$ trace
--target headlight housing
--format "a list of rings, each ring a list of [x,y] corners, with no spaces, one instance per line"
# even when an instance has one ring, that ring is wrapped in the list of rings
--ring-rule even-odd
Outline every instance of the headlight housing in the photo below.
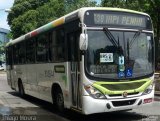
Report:
[[[90,85],[85,85],[84,88],[88,93],[90,96],[96,99],[106,99],[105,95],[103,94],[97,89]]]
[[[145,91],[144,91],[142,95],[150,94],[152,92],[153,88],[153,84],[151,84],[151,85],[147,87]]]

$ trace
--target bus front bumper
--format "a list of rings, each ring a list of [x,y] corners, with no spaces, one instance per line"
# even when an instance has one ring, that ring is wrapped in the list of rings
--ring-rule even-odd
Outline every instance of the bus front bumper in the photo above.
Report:
[[[89,114],[100,113],[116,111],[127,110],[141,107],[142,106],[149,105],[147,104],[152,104],[152,103],[154,100],[154,91],[153,91],[149,94],[137,97],[128,98],[118,99],[109,99],[111,100],[103,99],[95,99],[90,96],[83,96],[83,106],[82,110],[84,114],[88,115]]]

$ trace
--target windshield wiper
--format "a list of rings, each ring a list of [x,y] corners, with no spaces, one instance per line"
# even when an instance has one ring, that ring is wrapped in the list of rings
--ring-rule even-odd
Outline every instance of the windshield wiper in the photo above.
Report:
[[[118,43],[112,34],[107,27],[104,27],[103,29],[105,34],[106,34],[109,39],[114,46],[118,47],[120,45]]]
[[[123,51],[121,47],[120,46],[119,40],[119,36],[117,36],[118,38],[118,44],[117,48],[118,46],[118,51],[119,55],[123,55]]]
[[[129,38],[127,41],[127,61],[129,62],[130,57],[129,44]]]
[[[140,30],[136,32],[133,37],[131,41],[130,40],[129,48],[131,48],[136,39],[139,37],[142,31],[143,30]]]

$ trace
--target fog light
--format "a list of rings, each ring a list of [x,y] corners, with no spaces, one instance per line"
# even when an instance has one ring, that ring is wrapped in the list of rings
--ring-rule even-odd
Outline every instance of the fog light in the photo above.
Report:
[[[144,101],[144,105],[146,103],[150,103],[154,100],[151,98],[146,98],[148,99],[144,99],[143,103]]]
[[[111,109],[111,107],[109,103],[107,103],[106,106],[108,109]]]

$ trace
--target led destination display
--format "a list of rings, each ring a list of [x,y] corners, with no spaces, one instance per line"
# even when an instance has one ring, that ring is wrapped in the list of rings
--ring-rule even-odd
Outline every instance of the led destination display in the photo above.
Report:
[[[84,23],[88,26],[100,26],[113,27],[117,28],[116,27],[120,28],[118,27],[126,28],[141,29],[152,30],[152,26],[150,17],[149,16],[135,13],[124,12],[108,11],[96,11],[92,10],[94,11],[87,11],[84,18]]]
[[[94,23],[97,24],[112,24],[128,26],[134,26],[145,27],[146,25],[145,18],[143,17],[139,17],[128,15],[124,15],[108,14],[96,14],[95,12],[94,17]]]

